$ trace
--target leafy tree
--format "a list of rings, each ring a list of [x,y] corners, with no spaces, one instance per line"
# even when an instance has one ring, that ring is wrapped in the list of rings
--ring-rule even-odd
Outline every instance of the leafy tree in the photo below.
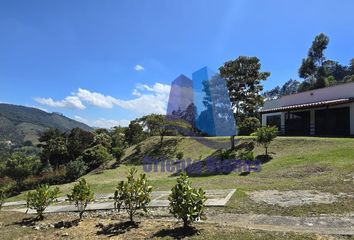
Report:
[[[112,143],[112,148],[117,147],[119,147],[123,149],[126,147],[125,136],[125,130],[127,129],[126,127],[122,127],[118,126],[113,128],[111,133]]]
[[[118,163],[124,155],[124,149],[120,147],[114,147],[112,150],[112,154],[115,158]]]
[[[81,178],[78,183],[74,185],[71,194],[67,195],[70,202],[74,202],[79,212],[79,218],[81,222],[84,213],[89,202],[93,201],[94,199],[94,193],[91,189],[90,185],[88,184],[84,178]]]
[[[191,187],[191,184],[186,173],[181,173],[177,180],[177,184],[171,189],[172,192],[169,197],[170,204],[169,205],[170,209],[170,213],[174,215],[177,219],[183,219],[184,227],[188,227],[191,223],[195,221],[203,215],[206,200],[205,193],[201,188],[198,190]]]
[[[110,150],[112,146],[112,140],[109,134],[105,133],[99,133],[94,136],[93,145],[93,146],[97,145],[101,145],[107,149],[108,150]]]
[[[134,145],[139,143],[145,139],[146,138],[145,134],[141,125],[138,121],[131,121],[128,128],[125,131],[125,139],[129,146]]]
[[[106,164],[114,159],[113,157],[103,145],[99,144],[99,145],[94,146],[85,150],[82,154],[77,160],[83,160],[90,170],[94,169],[100,166],[105,166]]]
[[[45,131],[39,139],[40,143],[38,146],[43,148],[43,150],[41,156],[42,162],[45,164],[49,162],[49,163],[57,169],[59,168],[59,165],[64,164],[68,161],[68,155],[66,143],[66,136],[63,134],[57,129],[50,129],[46,131]]]
[[[84,150],[88,148],[92,145],[94,136],[92,132],[85,131],[79,128],[76,128],[72,129],[67,137],[67,149],[70,159],[74,160],[81,155]]]
[[[71,180],[75,180],[85,174],[88,169],[88,167],[85,163],[81,158],[78,158],[77,160],[69,162],[66,166],[66,174],[67,178]]]
[[[134,222],[133,218],[136,214],[137,210],[141,209],[145,212],[147,212],[147,205],[151,200],[151,195],[152,188],[149,184],[145,174],[140,174],[140,176],[136,178],[135,175],[138,171],[134,168],[131,168],[128,173],[127,181],[121,181],[118,185],[114,194],[114,198],[115,202],[114,206],[119,212],[123,204],[129,216],[130,222]]]
[[[277,127],[273,126],[273,127],[266,126],[257,129],[257,131],[252,134],[252,135],[256,137],[256,140],[258,144],[262,145],[265,149],[265,155],[268,156],[268,149],[271,142],[276,138],[278,130]]]
[[[27,200],[27,208],[34,209],[37,211],[38,217],[40,221],[44,218],[43,214],[46,208],[54,202],[58,196],[60,192],[59,193],[59,188],[57,187],[51,189],[50,186],[45,184],[46,185],[41,185],[37,187],[35,191],[28,192],[26,196]]]
[[[276,99],[283,96],[293,94],[298,92],[298,87],[299,89],[300,82],[296,80],[291,79],[286,82],[285,82],[283,86],[277,86],[274,88],[268,91],[264,92],[263,96],[267,99]]]
[[[6,199],[7,197],[8,199],[10,191],[10,186],[8,184],[4,184],[0,186],[0,212],[1,210],[3,205]]]
[[[222,77],[226,80],[232,105],[235,110],[237,121],[246,117],[255,116],[257,110],[263,103],[263,99],[260,93],[263,89],[263,86],[261,85],[261,81],[266,80],[270,76],[270,72],[260,72],[261,67],[260,60],[256,57],[251,57],[241,56],[236,59],[231,61],[226,62],[223,66],[219,68],[221,77]]]
[[[24,154],[20,152],[15,152],[10,156],[6,162],[5,167],[5,175],[6,175],[16,181],[17,185],[18,186],[22,186],[23,181],[28,177],[33,174],[35,174],[38,169],[39,169],[40,163],[39,159],[36,158],[31,156],[27,156]]]
[[[261,125],[261,124],[258,118],[253,117],[249,117],[242,121],[239,126],[239,135],[245,135],[247,136],[251,134],[257,130]]]

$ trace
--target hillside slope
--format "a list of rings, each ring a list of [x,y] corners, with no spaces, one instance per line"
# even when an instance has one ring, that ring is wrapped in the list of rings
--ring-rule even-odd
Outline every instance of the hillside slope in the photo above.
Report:
[[[76,121],[57,113],[48,113],[39,109],[29,107],[7,104],[0,104],[0,140],[9,140],[16,143],[20,143],[24,141],[29,140],[36,143],[40,133],[49,128],[56,128],[62,131],[67,131],[77,127],[88,131],[92,130],[92,128],[80,122]]]

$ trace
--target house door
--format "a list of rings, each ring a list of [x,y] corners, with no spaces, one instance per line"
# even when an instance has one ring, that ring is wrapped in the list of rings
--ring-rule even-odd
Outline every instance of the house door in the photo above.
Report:
[[[285,131],[286,135],[299,136],[305,136],[310,135],[310,111],[303,111],[299,112],[294,112],[286,113],[285,120]]]
[[[331,109],[315,110],[315,135],[334,136],[350,136],[350,111],[348,106],[344,108],[337,108]]]

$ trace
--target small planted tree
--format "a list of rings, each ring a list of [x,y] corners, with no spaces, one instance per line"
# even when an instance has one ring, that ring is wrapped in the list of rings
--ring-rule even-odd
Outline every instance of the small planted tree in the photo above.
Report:
[[[79,219],[81,222],[84,213],[89,202],[93,201],[94,199],[94,193],[91,189],[90,185],[88,184],[84,178],[81,178],[78,183],[74,185],[71,194],[67,195],[69,200],[69,201],[74,202],[79,212]]]
[[[278,130],[276,126],[271,127],[267,126],[268,127],[262,127],[257,129],[252,135],[256,137],[256,140],[258,144],[262,145],[265,149],[265,155],[268,156],[268,149],[271,142],[276,138]]]
[[[169,205],[170,209],[170,213],[174,215],[177,219],[182,219],[184,224],[183,226],[186,228],[190,226],[190,224],[200,218],[203,214],[205,204],[206,200],[205,192],[200,188],[199,190],[192,188],[188,177],[185,173],[181,173],[177,180],[177,184],[171,189],[172,192],[169,197],[170,204]]]
[[[119,212],[122,207],[125,208],[129,216],[130,222],[134,222],[134,216],[136,215],[137,211],[141,209],[145,212],[147,212],[147,206],[151,199],[150,193],[151,195],[152,188],[149,184],[145,174],[140,174],[140,177],[135,177],[137,171],[135,168],[131,168],[128,173],[127,181],[121,181],[118,185],[114,194],[114,198],[115,202],[114,206]]]
[[[9,194],[10,189],[8,185],[2,185],[4,186],[0,186],[0,212],[1,210],[3,205],[5,201]]]
[[[44,214],[45,209],[55,201],[58,196],[60,192],[58,187],[52,188],[51,189],[49,185],[45,184],[46,185],[41,185],[37,187],[35,191],[29,192],[28,192],[26,196],[27,198],[27,208],[36,210],[38,215],[38,219],[40,220],[44,219],[43,212]]]

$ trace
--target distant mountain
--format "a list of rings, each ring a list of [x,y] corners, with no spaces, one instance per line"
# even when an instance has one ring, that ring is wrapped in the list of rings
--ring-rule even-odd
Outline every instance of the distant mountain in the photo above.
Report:
[[[29,140],[34,144],[37,144],[39,135],[45,130],[49,128],[56,128],[62,131],[67,131],[77,127],[91,132],[92,128],[85,124],[74,120],[67,117],[59,113],[49,113],[42,110],[30,107],[21,106],[8,104],[4,104],[0,103],[0,140],[9,140],[15,143],[20,143]]]

